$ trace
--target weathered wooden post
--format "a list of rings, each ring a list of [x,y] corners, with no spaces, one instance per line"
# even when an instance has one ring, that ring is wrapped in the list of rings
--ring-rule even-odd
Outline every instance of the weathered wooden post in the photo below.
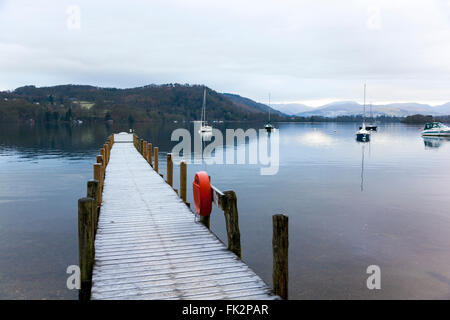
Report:
[[[103,184],[105,175],[106,167],[105,158],[103,156],[99,155],[98,155],[96,159],[98,164],[101,164],[101,180],[98,181],[101,183],[101,187],[103,188]]]
[[[180,196],[184,203],[185,202],[186,204],[187,196],[187,168],[186,163],[185,161],[181,161],[180,164]]]
[[[111,153],[112,146],[112,143],[109,141],[107,142],[108,148],[108,158],[106,164],[106,166],[109,162]]]
[[[173,187],[173,167],[172,154],[168,153],[166,157],[167,163],[167,167],[166,165],[167,171],[167,178],[166,182],[172,187]]]
[[[152,159],[152,143],[149,143],[148,146],[148,156],[147,160],[151,167],[152,166],[153,168]]]
[[[147,149],[148,145],[147,141],[144,140],[143,145],[143,155],[144,159],[147,159]]]
[[[273,250],[273,282],[274,294],[275,294],[286,300],[288,299],[288,249],[289,245],[288,224],[288,216],[281,214],[273,215],[273,238],[272,242]]]
[[[81,285],[79,293],[79,300],[90,300],[90,295],[92,283],[92,275],[94,260],[94,228],[93,207],[95,207],[95,200],[91,198],[82,198],[78,200],[78,227],[79,249],[79,261]]]
[[[97,163],[93,165],[94,171],[94,176],[93,178],[99,182],[98,185],[98,189],[97,196],[98,194],[97,201],[97,206],[100,206],[102,201],[102,165],[98,163]]]
[[[154,169],[158,174],[158,170],[159,154],[159,149],[160,148],[156,147],[154,149]]]
[[[141,139],[140,140],[139,147],[139,151],[142,155],[143,153],[143,141],[145,140]]]
[[[100,151],[100,155],[103,156],[103,159],[107,158],[106,157],[105,153],[105,149],[103,148],[101,148]]]
[[[225,201],[224,208],[224,212],[226,223],[227,234],[228,244],[228,249],[236,254],[241,259],[241,251],[240,234],[238,218],[237,200],[236,195],[234,191],[225,191],[224,194]]]
[[[89,180],[87,184],[87,197],[90,198],[94,199],[95,206],[94,204],[93,208],[94,226],[94,231],[96,234],[98,224],[99,212],[97,208],[98,187],[99,182],[96,180]]]
[[[103,155],[97,155],[96,159],[97,163],[101,164],[103,169],[105,168],[105,163]]]
[[[207,216],[200,216],[200,221],[203,225],[209,229],[210,229],[210,217],[209,215]]]
[[[103,148],[105,151],[105,156],[104,160],[105,166],[108,164],[109,155],[109,151],[108,144],[105,143],[103,146]]]

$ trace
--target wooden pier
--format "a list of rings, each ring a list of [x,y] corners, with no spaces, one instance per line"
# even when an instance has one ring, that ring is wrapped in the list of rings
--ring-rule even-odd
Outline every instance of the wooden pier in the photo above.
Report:
[[[225,194],[214,188],[214,202],[223,209],[227,220],[228,247],[209,230],[209,221],[198,221],[186,202],[186,164],[182,162],[180,166],[180,194],[173,188],[172,159],[168,156],[166,182],[158,169],[158,148],[138,138],[132,134],[121,133],[110,136],[94,166],[94,180],[88,183],[87,197],[79,200],[79,237],[81,280],[80,299],[280,299],[240,258],[240,243],[236,202],[227,204],[230,193]],[[287,268],[284,282],[285,298],[287,298]],[[228,220],[237,222],[229,226]]]

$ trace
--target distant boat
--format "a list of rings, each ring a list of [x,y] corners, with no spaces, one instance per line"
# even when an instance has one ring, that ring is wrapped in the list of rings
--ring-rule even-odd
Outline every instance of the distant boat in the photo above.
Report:
[[[270,117],[271,113],[270,100],[270,93],[269,95],[269,119],[268,123],[266,123],[264,127],[267,132],[271,132],[274,128],[274,127],[271,123]]]
[[[212,132],[212,126],[207,125],[206,118],[206,88],[204,88],[203,103],[202,107],[201,124],[200,132],[204,133],[205,132]]]
[[[359,128],[361,129],[356,132],[356,137],[357,141],[366,142],[370,141],[370,130],[369,132],[366,128],[365,121],[365,107],[366,89],[366,84],[364,84],[364,93],[363,120],[362,126]]]
[[[367,124],[365,127],[366,130],[371,131],[377,131],[377,126],[378,125],[374,124],[374,120],[372,110],[372,104],[370,104],[371,123],[372,124]],[[359,128],[362,129],[362,127]]]
[[[439,122],[429,122],[431,123],[426,123],[424,128],[422,132],[421,131],[422,136],[450,136],[450,127],[447,126]]]
[[[357,131],[356,136],[357,141],[366,142],[370,141],[370,131],[366,130],[365,125],[363,122],[361,129]]]

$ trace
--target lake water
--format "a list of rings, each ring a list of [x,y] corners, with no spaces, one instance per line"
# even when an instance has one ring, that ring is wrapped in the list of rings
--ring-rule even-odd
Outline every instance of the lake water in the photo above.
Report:
[[[191,183],[196,170],[205,170],[210,174],[213,184],[222,190],[233,190],[237,193],[243,258],[267,283],[271,285],[272,251],[272,214],[283,213],[289,216],[290,247],[289,252],[290,274],[289,285],[290,299],[381,299],[450,298],[450,199],[448,187],[450,180],[450,141],[436,139],[423,141],[418,127],[399,124],[381,124],[369,143],[356,143],[354,134],[359,124],[326,123],[308,124],[279,123],[279,172],[275,175],[260,175],[260,165],[228,165],[188,164],[188,196],[192,204]],[[127,130],[129,126],[21,126],[2,124],[0,130],[0,299],[77,299],[77,293],[66,288],[66,267],[78,263],[77,242],[77,199],[85,195],[87,182],[92,176],[92,165],[100,147],[111,132]],[[166,123],[135,126],[137,134],[159,147],[162,153],[170,151],[176,142],[170,142],[170,135],[180,124]],[[366,286],[368,265],[378,265],[381,270],[381,290],[369,290]],[[224,216],[219,210],[213,209],[210,228],[226,242]],[[221,128],[260,128],[261,124],[235,124],[221,124]],[[174,188],[178,188],[178,166],[174,166]],[[165,165],[162,160],[161,172],[165,173]]]

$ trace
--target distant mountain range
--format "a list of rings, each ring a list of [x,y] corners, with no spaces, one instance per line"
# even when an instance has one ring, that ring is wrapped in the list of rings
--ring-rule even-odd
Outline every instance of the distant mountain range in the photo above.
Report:
[[[93,121],[110,120],[121,122],[140,122],[154,120],[182,121],[199,120],[205,86],[197,85],[165,84],[122,89],[114,88],[105,88],[82,85],[63,85],[48,87],[27,86],[18,88],[12,91],[0,91],[0,122],[25,121],[32,120],[46,122],[85,120]],[[341,116],[356,116],[363,114],[363,105],[352,101],[343,101],[331,103],[317,108],[295,103],[289,104],[274,104],[272,108],[264,104],[236,94],[218,92],[206,87],[207,120],[211,121],[215,120],[236,121],[267,121],[270,110],[272,121],[309,121],[308,117],[317,116],[328,118],[333,118]],[[397,103],[382,105],[374,105],[371,110],[374,116],[380,116],[403,117],[416,114],[437,116],[450,115],[450,102],[440,106],[432,107],[426,104],[412,103]],[[369,106],[366,110],[367,118],[371,114]],[[295,116],[304,117],[294,119]]]
[[[306,117],[315,116],[319,116],[332,118],[340,116],[363,115],[363,105],[353,101],[340,101],[327,104],[320,107],[314,108],[299,104],[278,104],[273,106],[290,115]],[[404,117],[410,115],[418,114],[438,116],[441,115],[450,115],[450,102],[439,106],[432,107],[427,104],[421,104],[411,102],[413,103],[394,103],[382,105],[374,105],[371,107],[366,104],[366,116],[369,117],[372,113],[374,117],[381,116],[389,116]],[[296,105],[299,108],[296,110]]]
[[[164,84],[122,89],[116,88],[105,88],[86,85],[61,85],[48,87],[24,86],[11,91],[0,91],[0,122],[30,121],[45,122],[71,121],[76,120],[94,121],[143,122],[152,120],[161,121],[183,121],[200,120],[201,108],[203,100],[203,92],[206,87],[206,115],[208,121],[220,120],[231,121],[267,121],[269,109],[272,111],[272,121],[282,121],[287,119],[287,115],[265,105],[235,94],[221,93],[215,91],[202,85],[174,84]]]
[[[277,114],[283,116],[287,115],[288,114],[283,114],[283,111],[272,108],[264,104],[256,102],[248,98],[246,98],[236,94],[227,93],[223,93],[221,94],[230,100],[237,106],[246,111],[249,111],[254,113],[257,112],[269,112],[269,109],[273,114]]]
[[[293,103],[289,103],[287,104],[273,104],[272,106],[276,109],[286,114],[287,115],[295,115],[304,112],[308,112],[314,110],[314,108],[303,104]]]

